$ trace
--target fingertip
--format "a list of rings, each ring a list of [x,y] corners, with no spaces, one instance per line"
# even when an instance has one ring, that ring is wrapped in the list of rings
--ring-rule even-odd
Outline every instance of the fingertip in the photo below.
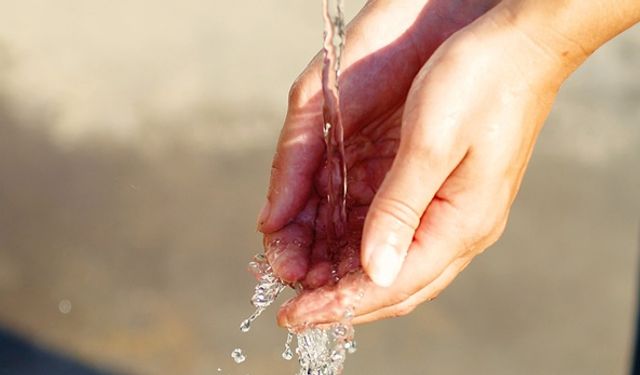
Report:
[[[402,267],[406,257],[408,249],[413,239],[414,231],[409,227],[405,226],[399,227],[396,225],[383,225],[385,220],[383,219],[365,226],[361,258],[362,266],[366,273],[375,285],[385,288],[391,286],[396,279]]]
[[[276,321],[278,326],[285,328],[292,328],[289,322],[288,317],[288,309],[289,307],[292,303],[295,298],[292,298],[283,304],[279,309],[276,315]]]
[[[377,285],[384,288],[390,287],[396,279],[401,269],[406,252],[402,252],[392,246],[387,244],[383,244],[374,251],[370,258],[366,269],[365,270],[373,282]]]
[[[287,283],[294,283],[303,279],[307,273],[308,267],[308,260],[306,256],[298,256],[298,254],[285,252],[278,257],[280,258],[270,261],[274,272],[281,280]]]
[[[258,215],[257,224],[257,230],[264,233],[264,227],[266,222],[267,224],[269,217],[271,204],[269,200],[267,199],[260,211]]]
[[[363,230],[361,260],[364,269],[374,283],[381,287],[388,287],[392,285],[401,269],[410,246],[413,241],[416,229],[420,223],[422,208],[404,201],[397,194],[396,197],[379,195],[374,201],[368,213]]]
[[[275,232],[281,229],[291,221],[299,209],[300,208],[295,207],[291,209],[287,209],[287,213],[283,215],[283,210],[279,209],[277,201],[272,204],[268,201],[268,207],[266,212],[261,212],[258,222],[258,226],[257,227],[260,232],[266,234]]]
[[[315,217],[315,211],[317,206],[318,200],[311,192],[311,185],[309,181],[303,178],[298,178],[290,177],[296,184],[295,188],[283,187],[271,191],[263,208],[260,213],[258,220],[258,230],[263,233],[272,233],[281,229],[290,223],[295,222],[304,223],[310,225],[308,221],[308,217]]]
[[[310,246],[312,238],[311,230],[307,226],[296,223],[288,225],[276,232],[265,235],[263,241],[266,256],[275,274],[285,282],[292,283],[299,281],[305,277],[309,267]]]
[[[321,130],[321,118],[309,113],[288,113],[272,164],[271,174],[268,193],[268,201],[258,220],[258,229],[264,233],[276,231],[291,221],[304,207],[311,194],[314,176],[323,159],[324,141]]]

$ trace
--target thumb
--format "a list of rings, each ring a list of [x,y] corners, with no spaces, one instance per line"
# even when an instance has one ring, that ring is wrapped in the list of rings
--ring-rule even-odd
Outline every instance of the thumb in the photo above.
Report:
[[[422,142],[408,141],[402,142],[392,166],[372,202],[366,218],[363,230],[361,259],[364,269],[375,284],[384,287],[391,286],[399,274],[424,212],[455,165],[449,148],[446,153],[429,152],[430,147]]]

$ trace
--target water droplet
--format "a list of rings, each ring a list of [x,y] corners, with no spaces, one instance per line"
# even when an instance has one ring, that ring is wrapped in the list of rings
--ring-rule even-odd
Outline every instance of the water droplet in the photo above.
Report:
[[[338,283],[340,281],[340,277],[338,273],[338,270],[336,265],[334,265],[332,266],[331,275],[331,279],[334,283]]]
[[[59,302],[58,307],[60,313],[64,314],[68,314],[70,313],[72,309],[72,305],[70,300],[66,299],[64,299]]]
[[[262,270],[260,266],[257,262],[250,262],[248,266],[249,272],[251,272],[257,278],[261,276],[262,272]]]
[[[293,339],[293,334],[290,330],[287,335],[287,338],[285,344],[285,349],[282,355],[283,358],[288,361],[292,359],[293,357],[293,353],[290,345]]]
[[[277,247],[282,243],[283,243],[281,239],[273,239],[275,240],[271,240],[268,245],[269,248],[273,248]],[[275,254],[274,255],[275,257]]]
[[[287,348],[282,354],[282,356],[285,360],[289,361],[292,360],[293,356],[293,352],[292,352],[291,348]]]
[[[246,359],[246,357],[241,349],[237,348],[236,350],[235,348],[231,354],[231,356],[236,363],[238,364],[243,363]]]
[[[343,325],[339,324],[334,327],[333,333],[335,337],[339,338],[343,338],[347,333],[347,328]]]
[[[251,322],[248,318],[241,323],[240,328],[241,332],[245,333],[249,331],[251,327]]]
[[[345,313],[344,316],[344,317],[346,320],[350,320],[354,317],[354,313],[353,308],[348,308]]]
[[[354,340],[350,341],[346,341],[344,345],[345,350],[350,354],[352,354],[356,352],[357,350],[357,345],[356,341],[352,341]]]
[[[331,354],[331,360],[335,362],[340,362],[344,361],[344,355],[342,352],[338,351],[333,351]]]

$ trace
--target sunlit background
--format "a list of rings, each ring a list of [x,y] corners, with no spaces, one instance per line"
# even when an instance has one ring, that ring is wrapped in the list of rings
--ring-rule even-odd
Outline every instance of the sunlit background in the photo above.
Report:
[[[249,334],[241,334],[237,326],[252,311],[248,301],[254,283],[244,268],[250,257],[261,249],[254,218],[264,198],[272,153],[285,111],[287,88],[321,44],[320,1],[127,0],[0,0],[0,374],[294,374],[295,365],[280,359],[286,333],[274,326],[273,312],[264,316]],[[440,298],[405,317],[357,328],[359,351],[348,359],[346,374],[623,374],[628,372],[634,329],[640,200],[640,28],[636,27],[599,51],[566,84],[541,137],[503,239],[473,263]],[[237,366],[229,355],[235,347],[243,348],[249,359]],[[352,16],[363,1],[347,0],[348,13]]]

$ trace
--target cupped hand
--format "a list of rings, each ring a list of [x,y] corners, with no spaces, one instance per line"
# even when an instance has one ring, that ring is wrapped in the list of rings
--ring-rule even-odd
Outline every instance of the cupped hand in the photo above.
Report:
[[[348,172],[347,231],[338,259],[329,255],[326,244],[325,218],[328,213],[325,187],[328,174],[323,165],[324,153],[321,107],[319,58],[315,59],[292,87],[289,109],[274,160],[268,202],[258,218],[267,256],[276,273],[286,282],[301,282],[306,290],[280,308],[279,323],[291,327],[311,323],[325,323],[341,320],[346,310],[354,308],[354,324],[410,313],[419,303],[435,298],[475,257],[498,239],[504,227],[538,133],[550,109],[563,73],[563,62],[521,32],[513,32],[508,10],[501,4],[472,2],[456,10],[452,5],[467,1],[433,1],[370,2],[350,26],[340,82]]]

